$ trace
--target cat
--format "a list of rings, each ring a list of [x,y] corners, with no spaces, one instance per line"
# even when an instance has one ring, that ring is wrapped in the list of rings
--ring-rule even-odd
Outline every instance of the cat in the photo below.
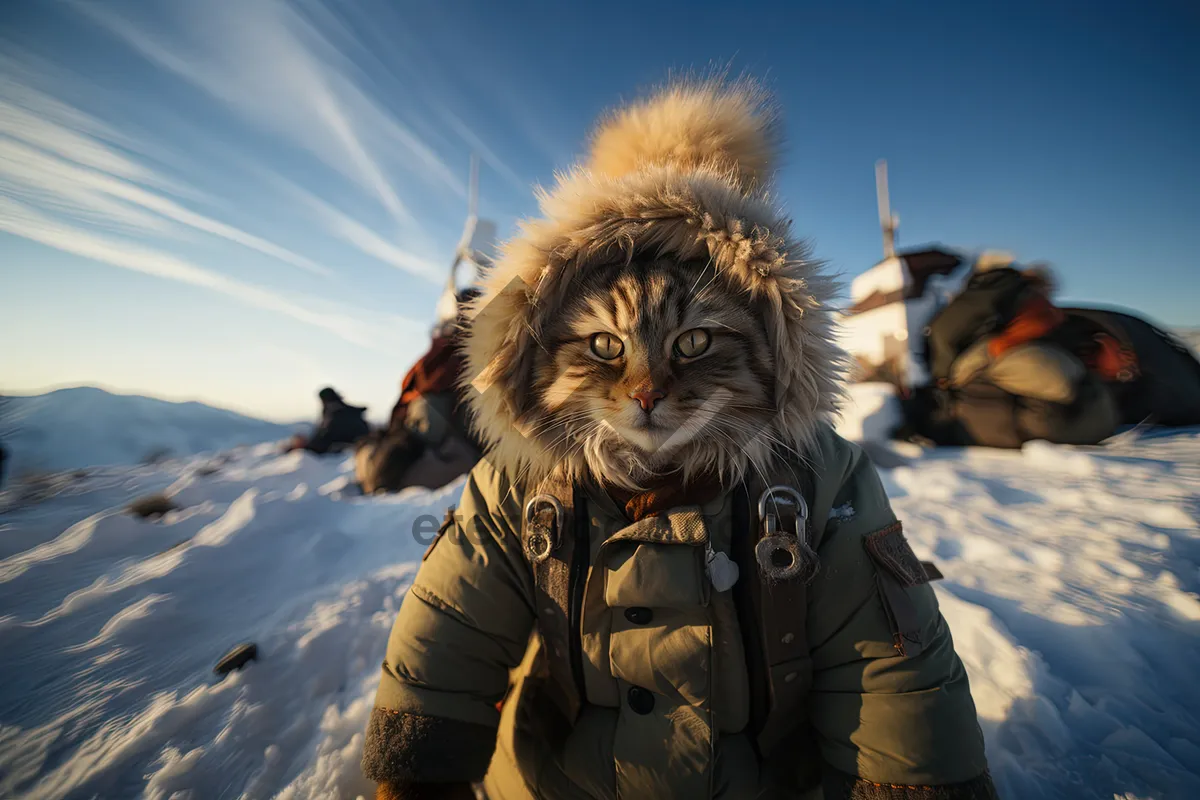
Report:
[[[769,432],[775,409],[775,368],[767,331],[749,293],[733,285],[710,265],[653,257],[593,269],[575,278],[564,304],[552,317],[534,360],[531,404],[521,421],[573,473],[586,471],[624,489],[644,489],[677,472],[685,483],[703,474],[736,481],[749,466],[765,467],[773,444],[780,444]]]
[[[710,474],[729,488],[752,470],[762,471],[779,451],[806,460],[821,426],[831,421],[839,406],[845,359],[836,339],[830,303],[838,285],[803,240],[791,237],[791,223],[768,192],[778,135],[775,110],[766,95],[748,83],[724,87],[719,81],[673,87],[651,101],[605,118],[595,134],[587,163],[561,175],[555,188],[538,194],[543,217],[524,221],[481,278],[481,296],[471,305],[463,353],[468,365],[463,382],[486,459],[516,483],[535,485],[550,475],[635,488]],[[688,348],[704,348],[693,355],[671,355],[685,333]]]

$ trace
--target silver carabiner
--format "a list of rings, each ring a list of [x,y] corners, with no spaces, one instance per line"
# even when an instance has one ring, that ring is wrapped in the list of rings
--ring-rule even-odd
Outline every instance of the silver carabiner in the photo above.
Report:
[[[799,491],[789,486],[777,485],[764,490],[758,501],[758,514],[763,526],[762,535],[755,547],[756,560],[763,575],[772,581],[785,581],[799,577],[805,583],[809,582],[819,569],[819,559],[807,540],[806,525],[809,513],[807,503]],[[795,529],[789,533],[781,532],[775,499],[776,495],[784,496],[796,509]],[[776,511],[768,511],[768,501],[775,507]]]
[[[796,508],[796,537],[803,539],[805,527],[809,512],[806,500],[799,491],[792,487],[784,485],[777,485],[767,488],[760,496],[757,507],[759,519],[763,521],[765,535],[775,535],[778,531],[778,515],[767,512],[767,504],[776,494],[786,496]]]
[[[523,545],[526,556],[532,563],[539,564],[547,560],[560,543],[565,522],[565,510],[557,498],[548,494],[539,494],[527,501],[524,511],[525,540]],[[536,521],[535,517],[542,505],[548,505],[554,512],[553,528],[549,530],[541,523]]]

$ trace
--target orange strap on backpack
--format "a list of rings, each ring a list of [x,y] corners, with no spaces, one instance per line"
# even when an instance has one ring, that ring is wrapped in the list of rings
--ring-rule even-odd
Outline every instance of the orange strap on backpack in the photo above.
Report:
[[[403,423],[408,404],[417,397],[425,394],[453,390],[464,363],[457,347],[457,337],[443,336],[434,339],[428,352],[418,360],[402,380],[400,397],[391,415],[391,423],[394,428]]]
[[[1044,295],[1037,293],[1024,302],[1016,315],[1008,325],[991,339],[988,345],[989,354],[994,360],[1013,347],[1044,337],[1060,326],[1065,320],[1065,314],[1050,302]]]
[[[1136,378],[1139,373],[1138,361],[1135,353],[1125,348],[1112,336],[1106,333],[1099,333],[1093,338],[1097,345],[1087,360],[1087,368],[1107,382],[1128,382]]]

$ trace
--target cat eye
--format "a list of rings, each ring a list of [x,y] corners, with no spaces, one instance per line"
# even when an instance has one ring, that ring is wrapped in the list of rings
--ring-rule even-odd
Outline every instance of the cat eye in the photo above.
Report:
[[[689,358],[701,355],[709,348],[711,341],[710,334],[705,329],[697,328],[685,332],[676,339],[673,349],[676,355]]]
[[[624,347],[622,341],[617,337],[607,333],[597,333],[592,336],[590,342],[590,346],[593,353],[598,357],[605,360],[612,360],[617,358],[622,355]]]

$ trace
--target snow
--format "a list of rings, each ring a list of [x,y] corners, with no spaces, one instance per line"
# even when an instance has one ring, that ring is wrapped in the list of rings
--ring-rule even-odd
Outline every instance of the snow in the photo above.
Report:
[[[1200,430],[1158,436],[1113,450],[1032,443],[1021,452],[941,450],[884,474],[885,485],[918,556],[935,560],[948,577],[936,589],[968,671],[1002,796],[1031,797],[1200,797],[1200,689],[1193,679],[1200,638]]]
[[[116,394],[93,387],[76,387],[34,396],[0,397],[3,402],[0,435],[12,461],[5,467],[8,477],[112,464],[136,464],[153,455],[187,456],[288,437],[294,427],[260,420],[196,402],[173,402],[135,395]]]
[[[903,413],[897,400],[895,386],[885,383],[859,383],[851,386],[843,405],[843,413],[837,429],[839,434],[845,438],[854,441],[870,440],[881,441],[888,439],[893,431],[903,422]]]
[[[418,517],[440,519],[462,484],[366,499],[353,492],[349,459],[278,453],[267,445],[234,450],[214,474],[208,457],[154,466],[105,467],[57,484],[58,495],[0,517],[0,793],[4,798],[55,798],[353,798],[373,791],[358,770],[362,739],[390,626],[426,544],[413,535]],[[880,474],[917,555],[935,561],[947,577],[934,586],[969,675],[994,774],[1003,798],[1200,798],[1200,686],[1194,679],[1200,641],[1200,430],[1136,431],[1098,449],[1032,443],[1022,451],[898,448],[907,462]],[[896,406],[883,386],[855,387],[843,432],[878,439]],[[130,499],[163,491],[182,507],[157,522],[139,522],[121,511]],[[260,660],[220,681],[210,671],[222,654],[244,640],[258,643]]]
[[[19,798],[132,797],[166,798],[271,797],[315,798],[353,797],[373,791],[357,771],[363,735],[389,627],[427,542],[428,519],[416,537],[413,524],[425,514],[439,522],[447,505],[455,502],[461,484],[436,492],[415,491],[388,498],[364,498],[349,490],[351,462],[299,453],[278,456],[273,445],[236,451],[218,473],[203,475],[204,459],[147,467],[107,467],[91,471],[59,496],[0,516],[0,650],[7,655],[0,663],[0,796]],[[130,499],[162,491],[183,507],[157,522],[141,522],[121,511]],[[218,658],[241,641],[257,641],[261,661],[221,681],[210,673]]]

